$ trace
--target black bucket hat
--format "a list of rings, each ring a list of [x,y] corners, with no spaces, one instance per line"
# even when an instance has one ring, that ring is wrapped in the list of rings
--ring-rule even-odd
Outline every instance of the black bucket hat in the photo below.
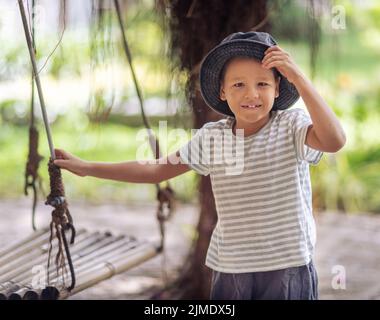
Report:
[[[202,62],[200,72],[200,82],[201,94],[207,105],[216,111],[225,115],[235,117],[230,109],[226,101],[220,100],[220,78],[222,70],[227,61],[234,57],[242,56],[255,58],[260,61],[264,58],[264,52],[270,47],[277,44],[270,34],[263,32],[240,32],[234,33],[225,38],[221,43],[209,52]],[[283,110],[288,108],[294,104],[299,98],[299,94],[294,85],[290,83],[287,79],[280,74],[279,95],[274,101],[272,110]]]

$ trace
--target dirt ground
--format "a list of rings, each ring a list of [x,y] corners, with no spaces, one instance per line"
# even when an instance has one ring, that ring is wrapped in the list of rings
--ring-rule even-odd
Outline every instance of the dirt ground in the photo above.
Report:
[[[317,227],[317,243],[315,261],[319,276],[319,285],[320,299],[380,299],[380,217],[363,214],[357,215],[348,215],[333,213],[320,213],[316,215]],[[184,260],[189,248],[193,230],[198,218],[198,210],[196,206],[186,205],[178,205],[175,215],[166,227],[167,234],[165,256],[165,268],[163,268],[163,255],[158,256],[122,274],[115,276],[77,294],[69,299],[148,299],[156,289],[162,287],[164,279],[162,270],[166,270],[167,277],[175,277]],[[93,205],[82,203],[70,203],[70,208],[77,228],[83,227],[89,230],[110,231],[114,234],[122,234],[133,235],[139,239],[158,240],[159,236],[158,226],[155,216],[155,204],[127,205]],[[31,233],[30,212],[30,200],[0,200],[0,248]],[[37,217],[37,226],[46,226],[50,220],[50,208],[41,204],[38,208]]]

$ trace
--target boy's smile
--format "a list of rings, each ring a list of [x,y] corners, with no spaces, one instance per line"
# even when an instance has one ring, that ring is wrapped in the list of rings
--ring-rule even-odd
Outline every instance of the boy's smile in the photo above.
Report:
[[[270,113],[275,99],[278,95],[279,89],[279,78],[276,80],[272,71],[264,68],[259,61],[251,58],[243,57],[233,58],[226,66],[224,76],[221,80],[221,89],[220,96],[221,100],[226,101],[236,118],[235,129],[244,129],[244,135],[248,136],[257,132],[270,120]]]

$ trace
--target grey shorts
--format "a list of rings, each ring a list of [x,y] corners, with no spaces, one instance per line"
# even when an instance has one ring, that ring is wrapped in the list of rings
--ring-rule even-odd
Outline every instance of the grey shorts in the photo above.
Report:
[[[224,273],[213,270],[210,298],[212,300],[318,300],[318,276],[312,261],[307,265],[272,271],[247,273]]]

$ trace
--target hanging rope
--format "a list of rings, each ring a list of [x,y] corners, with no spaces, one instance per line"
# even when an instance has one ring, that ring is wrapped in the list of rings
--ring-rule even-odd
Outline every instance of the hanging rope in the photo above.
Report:
[[[166,256],[164,248],[165,240],[165,222],[170,219],[174,210],[174,192],[167,181],[166,186],[164,189],[158,184],[155,185],[157,194],[158,205],[156,213],[156,217],[159,225],[161,240],[159,249],[162,253],[162,270],[164,283],[167,284],[166,261]],[[145,113],[143,100],[139,84],[135,72],[132,61],[132,57],[129,48],[126,36],[120,8],[119,0],[114,0],[114,4],[116,9],[120,29],[122,36],[123,46],[130,68],[135,88],[139,101],[140,109],[144,125],[148,133],[149,143],[152,151],[156,159],[160,159],[161,155],[158,139],[154,135]]]
[[[32,226],[33,230],[36,230],[35,219],[35,215],[37,200],[37,191],[36,182],[38,181],[41,187],[41,179],[38,173],[39,164],[43,157],[38,154],[38,149],[39,133],[35,125],[34,104],[34,80],[33,71],[32,69],[31,84],[31,90],[30,113],[29,136],[29,149],[25,172],[25,179],[24,194],[28,196],[28,189],[32,188],[33,193],[32,212]],[[36,55],[35,36],[35,2],[36,1],[32,0],[32,9],[31,26],[32,44],[34,52]]]
[[[28,189],[32,188],[33,195],[32,210],[32,226],[33,230],[36,230],[35,217],[36,207],[38,195],[37,197],[37,192],[36,181],[40,182],[40,177],[38,174],[39,163],[44,158],[38,154],[38,139],[39,135],[38,131],[35,126],[31,125],[29,128],[29,148],[28,159],[26,164],[25,177],[25,184],[24,191],[25,195],[28,195]]]
[[[54,165],[55,155],[51,132],[49,124],[40,80],[36,63],[35,54],[33,48],[31,36],[28,27],[25,11],[22,0],[18,0],[25,35],[31,61],[42,113],[50,151],[49,170],[50,185],[51,191],[47,199],[46,203],[54,207],[52,214],[52,221],[49,228],[51,232],[49,242],[50,243],[48,259],[48,283],[49,281],[49,271],[53,237],[56,236],[58,240],[58,252],[55,261],[58,274],[61,269],[62,273],[63,283],[65,285],[64,275],[66,271],[65,268],[65,255],[69,265],[71,277],[71,283],[67,290],[71,291],[75,285],[75,274],[65,233],[66,230],[71,230],[71,237],[70,244],[74,243],[75,239],[75,230],[65,197],[60,168]]]
[[[159,222],[160,231],[161,239],[161,248],[163,248],[164,244],[165,233],[164,230],[164,222],[166,221],[170,218],[170,214],[173,212],[174,208],[173,209],[174,199],[174,192],[170,187],[168,184],[164,189],[160,188],[159,189],[157,193],[157,199],[159,203],[158,205],[157,212],[157,218]]]
[[[75,229],[73,225],[73,220],[69,211],[67,202],[65,198],[64,186],[63,185],[60,168],[53,164],[53,160],[50,159],[48,166],[50,181],[50,186],[51,192],[47,198],[46,204],[53,206],[55,208],[52,212],[52,220],[50,224],[50,230],[48,264],[47,270],[48,282],[49,284],[49,274],[50,260],[52,248],[52,242],[54,233],[58,240],[58,251],[55,262],[57,269],[57,276],[60,270],[65,271],[65,254],[67,259],[72,277],[72,283],[68,289],[69,291],[73,289],[75,285],[75,279],[74,270],[69,249],[66,238],[65,233],[66,230],[71,230],[71,235],[70,244],[73,244],[75,240]],[[64,272],[62,272],[63,279],[64,281]]]
[[[118,18],[120,29],[122,36],[123,46],[130,68],[134,84],[138,98],[142,117],[144,125],[147,129],[150,146],[156,159],[160,159],[161,155],[158,139],[154,136],[145,113],[143,100],[139,84],[135,72],[132,61],[132,57],[129,48],[124,28],[119,2],[118,0],[114,0],[114,3]],[[164,222],[170,218],[174,209],[174,193],[168,182],[165,188],[161,188],[159,184],[156,184],[158,206],[156,215],[158,220],[161,236],[161,251],[164,246],[165,231],[164,226]]]

